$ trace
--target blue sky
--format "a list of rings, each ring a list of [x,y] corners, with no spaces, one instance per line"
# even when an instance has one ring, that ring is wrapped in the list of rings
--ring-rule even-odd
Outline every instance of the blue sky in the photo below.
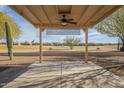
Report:
[[[17,22],[15,23],[18,23],[21,28],[22,33],[21,33],[20,37],[16,40],[14,41],[22,42],[27,41],[32,42],[30,41],[35,40],[35,42],[39,42],[39,33],[38,29],[32,26],[29,22],[19,15],[14,11],[7,6],[0,5],[0,11],[6,12],[9,15]],[[99,33],[93,28],[91,29],[89,29],[89,42],[100,43],[115,43],[119,40],[117,38],[109,37],[105,35]],[[62,42],[63,40],[67,35],[47,35],[45,30],[43,33],[43,42]],[[81,35],[75,35],[75,37],[77,37],[81,38],[81,39],[83,43],[85,39],[85,35],[82,29],[81,31]]]

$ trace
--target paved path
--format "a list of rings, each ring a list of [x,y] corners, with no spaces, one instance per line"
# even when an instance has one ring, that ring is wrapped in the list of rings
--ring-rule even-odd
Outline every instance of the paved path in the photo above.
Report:
[[[117,76],[103,68],[91,62],[86,63],[84,62],[79,61],[76,61],[72,62],[51,62],[39,63],[35,63],[29,66],[25,71],[25,72],[12,81],[3,87],[10,87],[8,88],[17,87],[27,87],[48,88],[55,87],[53,88],[62,87],[67,87],[69,88],[74,87],[78,88],[85,87],[124,87],[124,79],[123,79],[118,76]]]

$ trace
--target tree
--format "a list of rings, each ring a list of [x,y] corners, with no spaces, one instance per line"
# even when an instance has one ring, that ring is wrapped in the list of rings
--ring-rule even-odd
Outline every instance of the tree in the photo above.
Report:
[[[117,37],[121,39],[122,43],[122,47],[119,49],[122,51],[124,51],[124,7],[123,7],[109,17],[103,21],[101,22],[97,25],[96,25],[95,29],[96,28],[98,32],[108,35],[110,37]]]
[[[74,36],[72,37],[67,37],[64,39],[64,43],[65,45],[70,47],[71,51],[74,47],[75,46],[76,46],[80,44],[81,42],[80,38],[75,38]]]
[[[12,18],[5,13],[1,12],[0,13],[0,39],[2,39],[6,37],[8,51],[8,53],[11,61],[13,57],[12,47],[13,43],[13,38],[18,38],[20,34],[20,28],[17,24],[17,23],[14,22]]]
[[[5,24],[6,21],[8,23],[10,27],[12,32],[11,31],[13,39],[17,39],[21,33],[19,25],[13,20],[10,16],[3,12],[0,12],[0,40],[6,37]]]
[[[26,41],[21,44],[23,45],[29,45],[31,44],[27,41]]]

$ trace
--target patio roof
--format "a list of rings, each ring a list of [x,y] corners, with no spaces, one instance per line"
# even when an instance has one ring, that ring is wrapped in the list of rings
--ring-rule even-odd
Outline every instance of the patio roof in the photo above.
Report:
[[[42,43],[42,30],[43,32],[45,28],[72,28],[70,29],[77,28],[83,28],[83,29],[85,32],[85,62],[88,62],[88,28],[93,27],[93,26],[101,21],[107,17],[115,11],[121,7],[122,6],[114,5],[12,5],[11,8],[21,15],[26,19],[33,25],[36,27],[40,28],[39,31],[39,40],[40,44],[39,51],[40,49],[40,54],[39,59],[40,57],[40,62],[44,61],[43,60]],[[63,26],[59,20],[61,20],[63,14],[66,15],[66,18],[72,20],[72,17],[76,23],[77,24],[68,24]]]
[[[36,27],[45,28],[62,28],[60,27],[69,28],[79,28],[88,27],[86,28],[92,27],[96,24],[98,23],[107,17],[115,11],[121,7],[122,6],[112,5],[12,5],[11,8],[21,15],[26,19],[33,25]],[[66,14],[67,16],[67,18],[72,18],[78,23],[76,24],[69,24],[63,27],[57,19],[61,17],[62,14]]]

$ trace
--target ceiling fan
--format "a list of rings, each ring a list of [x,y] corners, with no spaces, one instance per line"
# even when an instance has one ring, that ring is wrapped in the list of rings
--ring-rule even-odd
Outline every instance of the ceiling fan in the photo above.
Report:
[[[61,19],[57,19],[61,22],[61,25],[66,26],[68,24],[77,24],[77,22],[75,22],[73,18],[68,18],[70,19],[66,18],[66,15],[62,15],[62,18]]]

